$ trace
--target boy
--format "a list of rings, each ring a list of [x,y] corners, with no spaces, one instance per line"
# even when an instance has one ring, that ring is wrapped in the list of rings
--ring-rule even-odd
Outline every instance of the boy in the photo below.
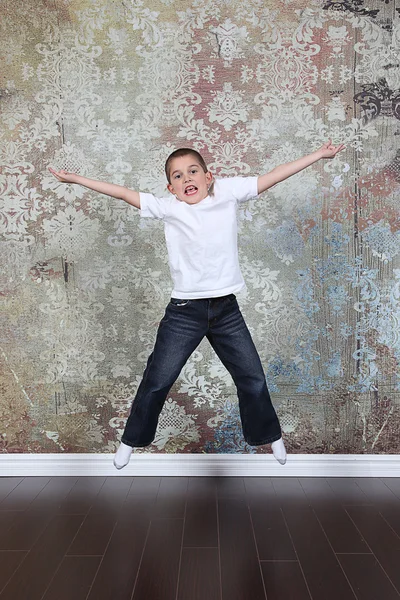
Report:
[[[160,323],[154,349],[149,358],[130,413],[114,462],[115,468],[120,469],[128,464],[133,448],[148,446],[154,439],[159,415],[169,391],[189,357],[205,335],[231,375],[237,388],[243,433],[247,443],[254,446],[270,444],[274,456],[281,465],[286,463],[286,450],[282,439],[280,425],[269,395],[261,362],[237,303],[235,295],[244,285],[238,261],[236,209],[238,203],[252,198],[323,158],[332,158],[344,148],[343,144],[334,147],[329,139],[318,151],[297,160],[277,167],[261,177],[237,177],[214,180],[201,155],[193,149],[183,148],[171,153],[166,162],[165,168],[170,198],[157,198],[151,194],[140,193],[121,186],[97,181],[66,172],[50,170],[59,181],[79,184],[104,194],[119,198],[140,209],[143,217],[163,219],[171,274],[174,284],[171,300]]]

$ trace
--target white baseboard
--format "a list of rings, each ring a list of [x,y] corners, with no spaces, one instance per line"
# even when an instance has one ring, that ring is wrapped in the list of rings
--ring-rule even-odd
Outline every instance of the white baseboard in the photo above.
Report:
[[[140,453],[133,455],[130,464],[122,470],[118,471],[113,467],[113,454],[0,454],[0,476],[149,476],[227,476],[342,477],[400,477],[400,455],[305,455],[299,454],[289,455],[286,465],[282,466],[270,455],[202,454],[148,454]]]

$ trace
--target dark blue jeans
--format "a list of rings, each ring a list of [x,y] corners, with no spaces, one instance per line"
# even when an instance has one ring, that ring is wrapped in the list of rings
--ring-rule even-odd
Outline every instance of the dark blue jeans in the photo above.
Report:
[[[231,375],[237,388],[242,426],[244,437],[248,444],[255,446],[271,443],[281,437],[281,428],[268,391],[264,373],[260,359],[238,305],[235,294],[221,297],[195,300],[181,300],[172,298],[160,323],[154,349],[148,360],[141,384],[138,389],[122,438],[124,443],[133,447],[143,447],[151,444],[154,439],[159,416],[169,391],[187,360],[202,340],[206,336],[218,356]]]

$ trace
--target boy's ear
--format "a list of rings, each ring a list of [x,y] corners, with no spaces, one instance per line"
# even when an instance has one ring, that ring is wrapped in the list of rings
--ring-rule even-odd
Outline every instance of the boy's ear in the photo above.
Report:
[[[172,184],[168,183],[167,186],[168,191],[172,194],[175,194],[174,189]]]
[[[208,184],[210,184],[212,182],[213,178],[212,172],[208,171],[206,173],[206,179]]]

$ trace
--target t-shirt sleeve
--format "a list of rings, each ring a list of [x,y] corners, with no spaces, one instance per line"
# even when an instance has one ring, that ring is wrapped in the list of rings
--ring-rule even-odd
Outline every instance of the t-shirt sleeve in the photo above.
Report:
[[[258,177],[228,177],[228,178],[217,179],[217,183],[224,195],[229,195],[234,198],[239,203],[245,202],[257,196],[258,194]]]
[[[167,198],[159,198],[153,195],[154,194],[140,192],[140,216],[147,218],[165,219],[166,215],[168,200]]]

